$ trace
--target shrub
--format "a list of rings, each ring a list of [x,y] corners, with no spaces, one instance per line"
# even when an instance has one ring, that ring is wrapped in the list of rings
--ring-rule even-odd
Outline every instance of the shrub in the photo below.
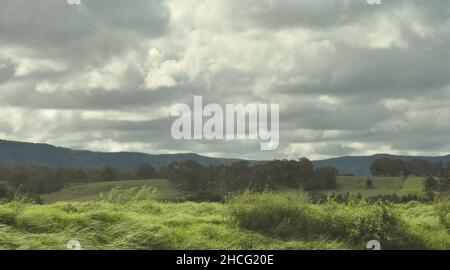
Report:
[[[381,203],[370,204],[363,201],[357,201],[346,204],[339,204],[332,200],[322,205],[312,205],[307,198],[292,194],[274,194],[268,193],[256,194],[247,193],[233,198],[229,202],[229,207],[231,219],[244,229],[251,230],[284,238],[325,238],[342,239],[364,248],[366,243],[370,240],[379,240],[385,248],[416,248],[421,246],[421,242],[411,235],[401,218],[395,213],[390,205]]]
[[[248,192],[242,195],[233,198],[229,201],[230,207],[230,213],[233,220],[241,227],[245,229],[257,231],[272,234],[283,237],[298,236],[305,237],[317,231],[320,226],[321,213],[318,211],[309,203],[307,198],[291,194],[286,194],[282,196],[268,193],[254,194]]]
[[[436,204],[436,208],[439,218],[439,222],[449,230],[450,230],[450,201],[442,201]]]

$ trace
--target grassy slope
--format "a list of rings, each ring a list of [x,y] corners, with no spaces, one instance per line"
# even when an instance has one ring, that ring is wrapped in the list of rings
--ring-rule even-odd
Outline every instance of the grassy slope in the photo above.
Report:
[[[137,180],[121,181],[99,182],[84,184],[76,184],[65,188],[57,192],[40,196],[45,200],[45,203],[52,203],[62,201],[87,201],[99,198],[100,194],[106,194],[116,187],[127,189],[135,187],[141,187],[147,185],[156,188],[158,192],[158,196],[161,198],[171,195],[176,194],[176,190],[167,180],[161,179],[153,179],[151,180]]]

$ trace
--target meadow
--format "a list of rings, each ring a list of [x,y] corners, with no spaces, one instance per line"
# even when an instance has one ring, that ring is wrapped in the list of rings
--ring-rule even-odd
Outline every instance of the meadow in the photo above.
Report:
[[[147,180],[138,180],[116,181],[96,182],[85,184],[73,184],[59,191],[53,193],[41,195],[46,204],[64,201],[88,201],[96,199],[103,194],[107,194],[114,188],[118,187],[123,189],[136,188],[147,186],[154,187],[157,191],[157,198],[161,199],[176,198],[180,193],[171,182],[165,179],[151,179]],[[409,177],[405,179],[398,177],[371,177],[374,187],[368,190],[365,184],[367,177],[345,176],[337,176],[337,189],[316,191],[318,193],[326,194],[332,192],[339,194],[349,193],[354,194],[360,193],[365,198],[381,194],[393,194],[402,195],[415,194],[420,196],[424,196],[423,187],[423,177]],[[281,188],[276,190],[281,193],[290,192],[298,193],[298,190],[286,188]]]
[[[365,249],[367,241],[378,240],[384,249],[450,249],[450,205],[449,201],[429,203],[411,202],[404,204],[367,203],[363,200],[356,200],[345,203],[337,203],[331,198],[325,203],[313,204],[305,193],[296,190],[280,189],[256,194],[247,192],[227,199],[224,203],[200,202],[172,202],[181,193],[169,181],[162,179],[101,182],[83,184],[72,184],[57,192],[41,196],[45,201],[44,205],[31,204],[18,200],[0,204],[0,249],[66,249],[66,243],[71,240],[79,241],[83,249],[287,249]],[[423,178],[417,177],[402,178],[398,177],[372,177],[373,188],[366,188],[366,177],[339,176],[336,189],[320,192],[351,193],[360,193],[364,198],[380,194],[392,194],[403,195],[412,194],[423,195],[422,188]]]
[[[340,194],[350,193],[355,194],[359,193],[365,198],[372,196],[381,195],[394,194],[401,196],[410,194],[413,195],[424,196],[423,187],[423,177],[409,177],[405,178],[401,177],[370,177],[370,179],[373,183],[373,188],[366,188],[366,181],[367,177],[349,176],[337,176],[337,188],[332,190],[322,190],[320,193],[334,192]]]
[[[42,198],[46,204],[62,201],[89,201],[97,199],[103,194],[105,195],[109,193],[112,189],[117,188],[128,189],[139,188],[144,186],[148,186],[157,189],[157,199],[163,199],[171,196],[175,196],[179,193],[174,186],[168,181],[164,179],[151,179],[149,180],[133,180],[115,181],[95,182],[84,184],[73,184],[59,191],[53,193],[41,195]]]
[[[65,249],[67,241],[78,240],[83,249],[237,249],[364,249],[368,240],[379,240],[385,249],[450,249],[450,204],[446,202],[427,204],[412,202],[400,205],[384,204],[370,204],[360,201],[341,204],[331,201],[324,204],[311,204],[304,195],[288,193],[284,194],[267,192],[260,194],[247,193],[231,198],[225,203],[164,202],[157,199],[158,193],[155,188],[149,186],[138,189],[114,189],[99,199],[85,202],[61,202],[45,205],[35,205],[17,201],[0,205],[0,249]]]

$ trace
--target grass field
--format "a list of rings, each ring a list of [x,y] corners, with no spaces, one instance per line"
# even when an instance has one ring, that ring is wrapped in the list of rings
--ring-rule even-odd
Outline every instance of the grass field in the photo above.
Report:
[[[450,237],[448,227],[440,222],[435,206],[414,202],[402,205],[394,205],[387,208],[378,205],[360,204],[339,204],[311,205],[298,196],[270,194],[254,195],[249,194],[224,204],[214,203],[167,203],[155,201],[151,199],[139,200],[130,199],[127,203],[113,203],[109,201],[63,202],[47,205],[35,205],[18,202],[0,204],[0,249],[65,249],[68,240],[78,240],[84,249],[364,249],[368,239],[380,239],[382,247],[434,249],[450,249]]]
[[[46,204],[62,201],[88,201],[98,199],[100,195],[110,192],[113,188],[118,187],[125,189],[136,187],[149,186],[153,187],[157,190],[158,198],[163,199],[170,196],[175,197],[179,193],[170,182],[164,179],[152,179],[150,180],[135,180],[121,181],[99,182],[84,184],[75,184],[54,193],[42,195],[41,196]],[[348,192],[354,194],[359,193],[364,197],[368,197],[381,194],[396,194],[400,196],[411,194],[415,194],[420,196],[424,195],[423,190],[423,177],[409,177],[405,179],[398,177],[370,177],[373,182],[374,188],[370,189],[366,189],[366,177],[344,176],[339,176],[337,179],[337,188],[333,190],[323,190],[318,192],[325,194],[331,192],[339,193],[343,194]],[[296,190],[283,188],[280,191],[296,192]]]
[[[314,191],[316,193],[326,194],[333,191],[336,194],[343,194],[347,193],[354,194],[360,193],[364,198],[384,194],[396,194],[400,196],[411,194],[414,194],[420,196],[424,196],[423,187],[423,177],[409,177],[405,179],[398,177],[371,177],[374,188],[366,189],[366,181],[367,177],[347,176],[337,176],[337,189]],[[287,188],[280,188],[277,192],[297,192],[296,190]]]
[[[400,196],[404,195],[413,194],[420,196],[424,196],[425,194],[423,191],[423,184],[424,178],[422,177],[408,177],[404,183],[402,187],[396,194]]]
[[[353,193],[360,193],[363,197],[367,197],[372,196],[383,194],[389,194],[406,195],[411,194],[424,195],[422,190],[423,188],[423,177],[409,177],[405,179],[398,177],[371,177],[370,179],[372,180],[374,188],[366,189],[366,181],[367,177],[343,176],[339,176],[337,179],[337,188],[335,191],[339,193],[344,193],[348,192]]]
[[[158,198],[164,198],[168,196],[172,196],[177,194],[176,189],[167,180],[161,179],[152,179],[150,180],[136,180],[120,181],[98,182],[83,184],[75,184],[53,193],[42,195],[41,196],[46,204],[62,201],[87,201],[97,199],[103,194],[109,193],[115,187],[126,189],[145,186],[150,186],[156,189],[157,191]]]

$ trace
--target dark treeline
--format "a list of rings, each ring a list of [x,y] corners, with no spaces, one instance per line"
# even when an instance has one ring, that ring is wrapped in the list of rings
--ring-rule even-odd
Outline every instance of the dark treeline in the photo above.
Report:
[[[446,165],[440,162],[436,163],[429,162],[425,160],[421,159],[406,160],[394,159],[378,159],[371,164],[370,170],[374,176],[407,176],[411,175],[420,176],[442,176],[448,172],[450,167],[450,163]]]
[[[255,191],[261,191],[271,187],[286,187],[305,190],[331,189],[336,187],[336,176],[338,172],[335,168],[331,167],[314,168],[313,163],[305,158],[298,160],[275,160],[263,164],[252,166],[246,161],[235,162],[230,165],[215,165],[205,166],[193,161],[174,162],[161,168],[158,172],[151,164],[144,164],[129,172],[124,172],[109,166],[99,169],[88,170],[64,168],[55,168],[32,166],[0,167],[0,198],[11,198],[18,191],[30,194],[44,194],[57,191],[72,183],[84,183],[104,181],[147,179],[159,177],[166,178],[181,190],[195,197],[189,199],[208,200],[221,200],[227,194],[248,189]]]
[[[153,178],[157,176],[157,172],[153,166],[149,164],[144,164],[137,167],[136,169],[129,172],[124,172],[109,166],[99,169],[88,170],[64,168],[55,168],[32,166],[0,167],[0,198],[7,198],[13,196],[17,190],[24,193],[35,194],[42,194],[54,192],[59,190],[71,183],[83,183],[105,181],[144,179]]]
[[[161,169],[161,175],[169,180],[182,190],[199,193],[205,196],[205,193],[215,194],[217,198],[225,194],[232,192],[241,191],[248,188],[254,191],[261,191],[271,187],[286,187],[305,190],[328,189],[336,188],[336,176],[338,172],[335,168],[331,167],[314,168],[312,162],[305,158],[298,160],[276,160],[254,166],[250,166],[248,161],[241,161],[235,162],[228,166],[224,165],[219,165],[203,166],[197,162],[191,161],[175,162]]]

